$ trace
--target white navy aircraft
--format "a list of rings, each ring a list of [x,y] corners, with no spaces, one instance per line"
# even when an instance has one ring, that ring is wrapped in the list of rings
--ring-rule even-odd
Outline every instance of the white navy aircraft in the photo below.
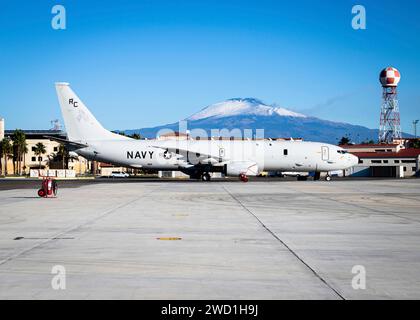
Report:
[[[326,173],[326,181],[331,179],[328,171],[343,170],[358,164],[358,158],[340,147],[324,143],[297,141],[243,140],[214,140],[210,139],[202,140],[137,140],[108,131],[96,119],[70,87],[68,83],[56,83],[56,89],[67,133],[68,140],[49,137],[64,144],[72,151],[90,160],[99,161],[127,167],[171,171],[181,171],[195,179],[210,180],[212,172],[220,172],[228,176],[235,176],[246,182],[249,176],[256,176],[263,171],[315,172],[315,180],[319,179],[321,172]]]

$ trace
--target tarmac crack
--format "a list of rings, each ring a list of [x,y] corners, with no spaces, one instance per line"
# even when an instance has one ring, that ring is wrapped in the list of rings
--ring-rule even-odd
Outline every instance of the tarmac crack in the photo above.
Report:
[[[101,214],[90,219],[80,224],[71,227],[52,236],[48,238],[44,241],[38,243],[28,248],[26,248],[1,260],[0,261],[0,266],[1,266],[23,255],[44,245],[52,241],[58,240],[68,233],[76,231],[85,226],[93,223],[113,213],[118,210],[138,201],[148,195],[156,191],[156,189],[160,189],[164,187],[162,185],[133,199],[127,202],[121,204],[111,209],[107,210]]]
[[[308,269],[314,274],[316,278],[317,278],[332,291],[342,300],[346,300],[344,296],[336,289],[331,285],[313,268],[289,246],[275,233],[254,213],[248,208],[223,185],[223,189],[229,194],[231,198],[235,201],[247,212],[254,217],[263,228],[270,233],[272,237],[273,237],[279,242],[299,261]]]

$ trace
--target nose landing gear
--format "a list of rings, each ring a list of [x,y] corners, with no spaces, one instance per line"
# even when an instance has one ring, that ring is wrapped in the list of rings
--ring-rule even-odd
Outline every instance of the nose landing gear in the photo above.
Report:
[[[321,172],[315,172],[314,177],[314,181],[319,181],[321,178]],[[324,179],[326,180],[324,181],[328,181],[328,182],[332,180],[332,179],[331,175],[327,173],[327,174]]]

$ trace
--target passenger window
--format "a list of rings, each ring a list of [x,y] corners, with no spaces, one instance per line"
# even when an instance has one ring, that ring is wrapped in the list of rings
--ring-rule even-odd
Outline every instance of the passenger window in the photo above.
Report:
[[[288,149],[284,149],[283,152],[286,157],[288,154]]]

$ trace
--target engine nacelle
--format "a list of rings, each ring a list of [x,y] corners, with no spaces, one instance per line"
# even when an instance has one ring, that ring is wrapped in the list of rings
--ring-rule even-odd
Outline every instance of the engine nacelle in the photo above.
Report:
[[[238,176],[242,175],[249,176],[256,176],[259,174],[258,165],[257,163],[249,161],[234,161],[236,162],[231,162],[227,164],[225,164],[224,169],[224,171],[225,175],[230,176]]]

